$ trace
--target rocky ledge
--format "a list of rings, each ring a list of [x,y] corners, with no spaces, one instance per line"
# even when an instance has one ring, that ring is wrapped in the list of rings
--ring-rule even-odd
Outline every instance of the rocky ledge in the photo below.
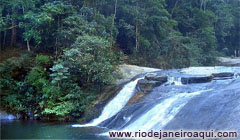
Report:
[[[161,85],[167,82],[168,80],[168,76],[166,75],[159,75],[155,73],[149,73],[151,74],[147,74],[144,78],[139,80],[137,84],[137,91],[140,92],[147,93],[152,90],[152,89]],[[181,77],[181,83],[184,84],[205,83],[210,82],[213,80],[220,80],[231,79],[238,74],[233,75],[235,74],[231,72],[224,72],[222,73],[214,73],[208,76],[189,76]]]
[[[200,77],[182,77],[181,80],[182,84],[187,84],[198,83],[202,83],[211,82],[212,78],[212,76],[204,76]]]
[[[161,85],[166,82],[167,82],[168,78],[166,75],[158,75],[155,73],[150,73],[152,74],[148,74],[143,78],[145,79],[140,79],[137,84],[137,90],[143,92],[143,93],[147,93],[152,89],[155,87],[157,87]]]
[[[181,80],[182,84],[189,84],[198,83],[202,83],[211,82],[213,80],[221,80],[232,79],[234,77],[234,73],[228,72],[225,72],[221,73],[214,73],[209,76],[205,76],[193,77],[182,77]]]
[[[142,98],[154,88],[159,86],[167,82],[168,80],[168,76],[164,75],[159,75],[155,73],[150,73],[146,75],[145,76],[144,78],[139,80],[136,86],[136,90],[137,90],[135,94],[129,101],[126,106],[128,106],[135,103],[139,102]]]

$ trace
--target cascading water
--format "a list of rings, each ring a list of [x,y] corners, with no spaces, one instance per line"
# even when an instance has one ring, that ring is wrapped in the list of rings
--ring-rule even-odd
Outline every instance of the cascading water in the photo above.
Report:
[[[176,86],[182,85],[181,78],[182,77],[170,77],[169,75],[168,80],[168,82],[164,85],[169,85],[167,84],[173,85],[171,84],[178,85]]]
[[[100,116],[85,126],[95,126],[104,127],[115,131],[129,132],[146,131],[164,129],[171,129],[178,127],[183,128],[208,128],[209,125],[214,125],[212,123],[224,107],[221,103],[223,101],[232,101],[239,92],[236,87],[240,80],[238,80],[240,68],[210,67],[205,68],[194,68],[184,69],[179,73],[170,73],[166,71],[168,77],[168,81],[162,85],[151,90],[150,94],[146,94],[139,102],[126,107],[125,106],[134,94],[135,87],[139,78],[133,81],[124,86],[117,96],[110,101],[104,108]],[[222,72],[229,72],[235,75],[226,80],[223,78],[220,80],[211,79],[213,81],[204,83],[182,84],[182,77],[197,77],[202,75],[205,76],[211,75],[214,73],[219,73]],[[216,106],[217,100],[219,100],[219,104],[216,109],[212,110],[209,106],[208,110],[210,110],[211,116],[204,116],[204,111],[206,111],[206,105],[212,105],[212,109]],[[108,136],[108,132],[104,132],[99,136]],[[178,126],[179,120],[183,120],[181,126]],[[84,125],[72,125],[76,127],[81,127]],[[196,119],[202,121],[202,123],[197,123]],[[211,98],[218,99],[214,102],[210,102],[214,99]],[[229,91],[232,96],[227,96]],[[227,95],[220,95],[227,92]],[[209,99],[209,103],[205,102]],[[184,118],[188,116],[188,120]],[[200,114],[204,117],[199,117]],[[225,92],[221,89],[227,90]],[[223,97],[219,97],[217,96],[225,96]],[[228,107],[227,109],[224,111],[228,111]],[[204,119],[208,117],[208,120]],[[194,113],[189,113],[190,111]],[[187,122],[193,120],[189,123]],[[195,124],[194,126],[190,124]],[[233,89],[233,92],[230,90]]]
[[[100,116],[89,123],[90,124],[81,125],[75,124],[77,125],[71,125],[74,127],[79,127],[92,126],[96,126],[105,120],[115,115],[116,114],[124,107],[134,94],[135,92],[135,88],[137,84],[138,80],[142,79],[140,78],[139,78],[135,80],[130,82],[124,86],[122,90],[117,94],[117,96],[112,99],[104,108]]]
[[[154,130],[154,129],[159,130],[159,128],[163,128],[170,120],[174,118],[174,117],[189,100],[193,97],[202,93],[203,92],[208,91],[206,90],[201,90],[203,91],[199,91],[190,93],[181,93],[176,95],[172,97],[170,97],[162,101],[158,104],[156,105],[150,110],[141,116],[135,121],[121,130],[122,131],[138,131],[140,127],[141,129],[141,131],[145,131]]]

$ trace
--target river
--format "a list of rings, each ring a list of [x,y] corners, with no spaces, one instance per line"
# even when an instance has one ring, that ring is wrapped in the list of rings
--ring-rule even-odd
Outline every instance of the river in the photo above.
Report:
[[[167,130],[177,130],[181,129],[188,130],[234,130],[240,132],[240,67],[197,67],[178,70],[167,70],[156,72],[156,73],[160,74],[168,75],[168,82],[155,88],[141,100],[137,103],[127,106],[125,106],[130,99],[135,93],[137,81],[144,77],[142,76],[136,78],[125,85],[122,89],[103,109],[101,115],[87,124],[82,125],[78,124],[68,123],[32,121],[1,121],[1,138],[6,138],[15,139],[13,138],[24,139],[28,138],[35,139],[104,139],[109,139],[107,135],[102,135],[112,130],[123,131],[131,131],[135,132],[141,129],[143,131],[158,130],[162,129]],[[230,77],[215,78],[208,82],[183,84],[181,79],[185,78],[194,77],[208,76],[214,73],[226,73],[226,72],[234,74]]]
[[[66,123],[52,122],[32,121],[20,121],[17,120],[13,121],[2,121],[1,124],[1,139],[85,139],[89,139],[104,140],[109,139],[108,137],[104,136],[96,135],[106,131],[106,129],[99,127],[88,127],[82,128],[80,127],[76,128],[72,127],[72,123]]]

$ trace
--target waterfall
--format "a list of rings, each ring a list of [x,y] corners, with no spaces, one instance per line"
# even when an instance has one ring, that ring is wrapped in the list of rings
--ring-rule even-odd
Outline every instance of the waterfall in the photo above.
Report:
[[[10,114],[8,114],[5,112],[0,111],[0,121],[3,120],[13,120],[17,119],[17,117]]]
[[[102,111],[100,116],[89,123],[90,124],[81,125],[75,124],[77,125],[71,125],[74,127],[83,127],[92,126],[96,126],[105,120],[106,120],[111,117],[118,113],[128,102],[134,94],[135,92],[135,88],[137,84],[138,80],[142,79],[143,78],[139,78],[135,80],[130,82],[124,86],[122,90],[104,107],[103,111]]]
[[[176,86],[182,85],[181,78],[182,77],[170,77],[169,75],[167,83],[164,85],[173,85],[171,84],[176,85],[178,85]]]
[[[170,97],[162,101],[147,112],[141,116],[136,120],[129,125],[122,129],[121,131],[138,131],[141,127],[141,131],[145,131],[154,130],[154,129],[158,130],[164,127],[167,123],[173,119],[178,112],[182,109],[184,105],[186,105],[191,98],[207,90],[204,90],[195,92],[189,93],[181,93],[176,95],[172,97]]]

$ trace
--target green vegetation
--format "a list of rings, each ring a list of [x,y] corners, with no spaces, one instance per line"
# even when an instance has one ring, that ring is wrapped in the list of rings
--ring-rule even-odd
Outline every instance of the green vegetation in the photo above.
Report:
[[[113,73],[117,68],[120,61],[125,61],[132,64],[161,68],[178,68],[192,66],[203,66],[214,65],[216,62],[216,57],[221,55],[232,56],[235,50],[240,50],[240,13],[239,0],[151,0],[144,1],[140,0],[29,0],[0,0],[0,47],[1,55],[6,50],[13,47],[18,48],[23,47],[29,52],[19,57],[6,60],[0,64],[0,83],[1,109],[6,110],[11,113],[16,114],[21,114],[23,118],[32,117],[43,119],[71,120],[78,119],[84,120],[83,116],[89,106],[103,90],[105,86],[112,84],[116,77]]]
[[[35,119],[47,119],[70,120],[79,118],[82,116],[85,109],[95,98],[96,96],[94,91],[87,90],[86,88],[81,88],[77,83],[77,79],[75,74],[70,75],[69,68],[65,67],[61,64],[52,65],[51,63],[52,61],[50,57],[45,55],[38,55],[34,58],[33,56],[24,56],[28,58],[23,59],[24,55],[18,60],[9,60],[4,63],[0,68],[1,80],[0,78],[1,88],[1,108],[6,110],[11,113],[15,114],[20,113],[23,119],[29,117],[35,117]]]

